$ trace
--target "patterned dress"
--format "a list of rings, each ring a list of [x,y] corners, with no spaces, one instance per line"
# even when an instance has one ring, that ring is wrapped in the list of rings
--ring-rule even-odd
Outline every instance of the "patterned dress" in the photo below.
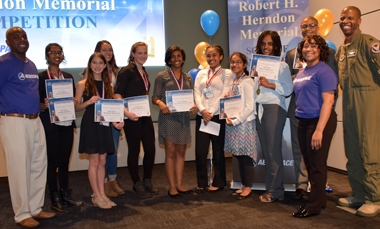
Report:
[[[159,143],[164,144],[163,138],[165,138],[176,144],[184,145],[191,142],[190,121],[190,112],[178,112],[167,115],[165,115],[160,111],[158,119],[158,125]],[[164,70],[166,71],[159,72],[155,80],[153,96],[159,99],[166,104],[166,98],[165,91],[179,90],[177,84],[174,79],[169,70]],[[186,73],[182,73],[183,83],[183,89],[193,89],[193,84],[191,76]],[[180,84],[179,79],[177,82]]]
[[[225,145],[224,149],[226,153],[230,152],[235,156],[248,156],[252,158],[255,165],[257,161],[256,139],[257,139],[256,125],[255,118],[254,120],[248,121],[246,120],[239,124],[235,126],[230,126],[226,125],[225,141]],[[238,84],[234,83],[232,89],[231,88],[230,96],[240,95]]]

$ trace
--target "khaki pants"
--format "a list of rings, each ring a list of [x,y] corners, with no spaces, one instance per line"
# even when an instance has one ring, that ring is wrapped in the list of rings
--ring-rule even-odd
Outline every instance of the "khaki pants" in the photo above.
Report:
[[[42,124],[39,118],[33,119],[14,117],[1,116],[0,123],[1,129],[0,133],[6,157],[9,185],[12,205],[15,215],[14,219],[17,223],[25,219],[33,216],[39,213],[44,203],[46,180],[47,157],[46,150],[46,143],[44,131]]]

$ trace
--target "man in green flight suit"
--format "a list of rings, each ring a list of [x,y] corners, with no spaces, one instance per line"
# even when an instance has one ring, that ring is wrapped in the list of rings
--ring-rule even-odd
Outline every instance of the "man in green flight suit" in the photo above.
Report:
[[[338,204],[342,206],[351,207],[359,207],[356,214],[361,216],[372,217],[380,212],[380,107],[379,103],[380,95],[380,44],[379,40],[367,34],[363,34],[359,28],[361,21],[361,12],[357,7],[349,6],[342,10],[339,25],[345,37],[344,44],[341,45],[336,55],[336,59],[338,63],[339,79],[340,85],[343,91],[343,122],[345,151],[348,159],[347,166],[349,181],[353,192],[352,196],[339,199]]]

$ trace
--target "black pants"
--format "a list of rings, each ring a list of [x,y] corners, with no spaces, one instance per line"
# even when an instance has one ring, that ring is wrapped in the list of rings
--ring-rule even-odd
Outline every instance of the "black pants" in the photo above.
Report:
[[[132,181],[135,183],[139,182],[141,180],[138,171],[138,162],[140,151],[140,141],[142,144],[144,152],[143,167],[144,168],[143,179],[151,179],[154,164],[155,156],[155,140],[153,123],[151,117],[141,117],[137,121],[125,120],[124,130],[126,135],[126,139],[128,146],[128,169],[130,173]]]
[[[198,115],[196,117],[196,142],[195,146],[196,156],[196,164],[198,187],[200,188],[204,188],[208,186],[207,161],[207,157],[209,150],[210,139],[212,144],[213,157],[212,159],[214,172],[214,176],[212,186],[217,187],[222,187],[226,186],[226,177],[225,162],[224,149],[225,127],[225,120],[220,120],[218,115],[213,116],[211,121],[216,122],[220,124],[220,129],[219,136],[212,135],[204,132],[198,131],[201,125],[202,117]]]
[[[254,176],[254,169],[253,160],[251,157],[247,156],[235,156],[233,157],[237,158],[239,166],[239,171],[242,185],[243,185],[246,187],[252,187]]]
[[[48,186],[50,193],[58,192],[57,181],[57,167],[58,169],[58,176],[59,188],[64,189],[68,188],[68,167],[73,141],[73,126],[64,126],[54,125],[53,130],[49,132],[45,131],[46,140],[47,148],[47,158],[48,162],[47,169],[47,180]]]
[[[311,142],[312,136],[315,131],[319,118],[305,119],[299,118],[298,132],[298,136],[299,142],[309,177],[309,180],[311,184],[311,189],[308,200],[308,204],[306,205],[305,209],[311,213],[316,214],[320,214],[321,209],[326,206],[326,194],[325,187],[327,179],[327,159],[329,150],[331,143],[332,138],[335,132],[337,124],[337,115],[333,109],[323,131],[322,143],[322,147],[317,150],[313,150],[311,146]]]

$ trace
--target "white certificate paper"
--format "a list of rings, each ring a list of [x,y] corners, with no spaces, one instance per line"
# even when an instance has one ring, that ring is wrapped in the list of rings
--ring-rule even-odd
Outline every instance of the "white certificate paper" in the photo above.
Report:
[[[173,91],[166,91],[166,104],[172,113],[177,112],[188,112],[194,105],[194,101],[193,90],[175,90]]]
[[[124,98],[124,104],[125,108],[127,108],[129,112],[132,112],[141,117],[145,116],[149,116],[151,115],[150,110],[149,100],[148,95],[144,95],[142,96],[138,96],[126,98]]]
[[[220,124],[215,122],[209,121],[207,125],[204,125],[204,121],[205,120],[201,119],[201,125],[199,129],[200,131],[211,134],[217,136],[219,136],[220,126]]]
[[[55,79],[51,80],[47,80],[45,81],[46,89],[46,97],[50,99],[51,98],[73,98],[73,86],[72,79]]]
[[[49,107],[50,117],[51,123],[64,122],[64,121],[75,120],[76,116],[75,115],[74,103],[72,98],[71,97],[69,98],[55,98],[49,99]]]
[[[220,100],[219,113],[220,114],[219,117],[221,119],[231,118],[235,118],[241,115],[243,110],[243,105],[241,95],[236,95],[238,96],[233,96],[225,98],[221,98]]]
[[[268,79],[276,80],[278,79],[279,69],[281,61],[281,58],[277,56],[270,56],[257,54],[253,54],[251,65],[251,69],[253,66],[257,66],[255,68],[258,74],[258,76],[263,76],[267,78]]]
[[[95,103],[94,120],[96,122],[122,122],[124,118],[124,109],[123,100],[107,99],[103,99],[99,100]]]

